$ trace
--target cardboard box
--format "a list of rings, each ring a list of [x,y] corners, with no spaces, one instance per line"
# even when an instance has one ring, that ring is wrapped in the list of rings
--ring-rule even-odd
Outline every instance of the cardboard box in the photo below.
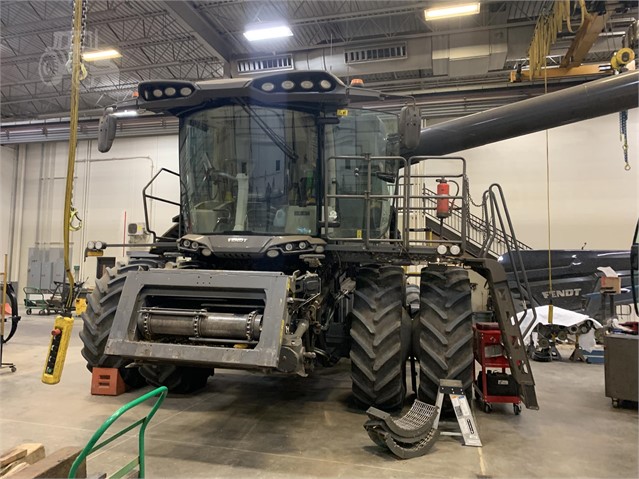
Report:
[[[598,267],[597,269],[603,273],[603,276],[601,277],[600,288],[602,292],[612,293],[616,294],[620,293],[621,287],[621,280],[616,272],[612,268],[608,267]]]
[[[621,287],[621,278],[617,277],[607,277],[605,276],[601,278],[601,290],[603,291],[615,293],[620,293]]]

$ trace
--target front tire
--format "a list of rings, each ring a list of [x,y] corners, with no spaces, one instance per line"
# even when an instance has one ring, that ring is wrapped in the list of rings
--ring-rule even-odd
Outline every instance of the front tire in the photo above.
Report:
[[[387,410],[400,408],[403,404],[405,395],[404,374],[404,364],[405,360],[402,356],[408,345],[402,346],[402,321],[404,297],[404,273],[401,267],[391,266],[370,265],[358,269],[352,314],[351,334],[352,342],[350,354],[351,364],[352,392],[357,402],[366,407],[373,406]]]
[[[470,283],[467,270],[459,268],[451,268],[444,271],[437,271],[424,268],[421,273],[420,300],[420,311],[414,339],[419,361],[420,377],[418,393],[419,399],[431,404],[436,402],[440,379],[455,379],[461,381],[467,397],[470,397],[473,377],[472,312]]]
[[[139,373],[138,368],[126,368],[133,361],[117,356],[110,356],[105,354],[105,348],[114,320],[116,311],[122,292],[125,280],[129,272],[159,267],[161,263],[154,259],[132,259],[129,264],[120,266],[116,268],[108,268],[103,276],[96,280],[95,287],[92,293],[87,296],[87,309],[82,313],[83,327],[79,335],[84,345],[81,352],[87,363],[87,367],[91,372],[94,367],[117,368],[126,384],[132,387],[141,387],[146,383]]]

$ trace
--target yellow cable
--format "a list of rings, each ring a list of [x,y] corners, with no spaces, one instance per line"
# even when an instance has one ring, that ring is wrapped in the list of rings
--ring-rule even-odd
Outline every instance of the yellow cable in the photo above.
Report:
[[[71,269],[70,246],[70,236],[72,216],[72,202],[74,171],[77,141],[78,116],[80,81],[82,71],[81,62],[81,33],[83,13],[83,0],[76,0],[73,19],[72,70],[71,95],[70,102],[70,130],[64,210],[64,223],[63,232],[65,271],[69,282],[69,292],[66,303],[66,310],[71,309],[73,301],[75,283]]]
[[[546,162],[547,204],[547,220],[548,242],[548,267],[549,289],[549,299],[550,297],[548,312],[548,323],[553,324],[553,301],[552,268],[551,245],[551,214],[550,191],[550,170],[549,147],[549,136],[548,129],[545,129],[545,136]],[[544,68],[544,92],[547,93],[547,68]]]

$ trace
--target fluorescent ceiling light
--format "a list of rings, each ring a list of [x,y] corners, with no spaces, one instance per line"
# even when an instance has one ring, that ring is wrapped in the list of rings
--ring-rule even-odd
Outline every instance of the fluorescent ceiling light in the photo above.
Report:
[[[122,56],[120,52],[114,49],[109,49],[107,50],[103,50],[88,52],[82,55],[83,60],[88,61],[95,61],[107,59],[118,58]]]
[[[293,34],[289,26],[285,25],[277,25],[269,24],[271,25],[264,24],[263,26],[257,25],[247,26],[246,31],[243,33],[246,39],[250,41],[257,41],[269,39],[288,37],[293,36]]]
[[[424,16],[425,20],[433,20],[461,16],[478,14],[480,11],[480,2],[473,2],[473,3],[453,5],[454,6],[438,7],[429,8],[424,10]]]

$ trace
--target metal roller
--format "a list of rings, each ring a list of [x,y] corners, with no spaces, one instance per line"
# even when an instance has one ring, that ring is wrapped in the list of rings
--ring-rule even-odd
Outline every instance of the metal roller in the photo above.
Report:
[[[246,314],[211,312],[204,310],[190,310],[147,308],[143,308],[139,310],[138,327],[146,339],[153,339],[162,336],[183,336],[201,338],[232,339],[238,340],[255,341],[259,340],[261,331],[262,315],[257,310]]]

